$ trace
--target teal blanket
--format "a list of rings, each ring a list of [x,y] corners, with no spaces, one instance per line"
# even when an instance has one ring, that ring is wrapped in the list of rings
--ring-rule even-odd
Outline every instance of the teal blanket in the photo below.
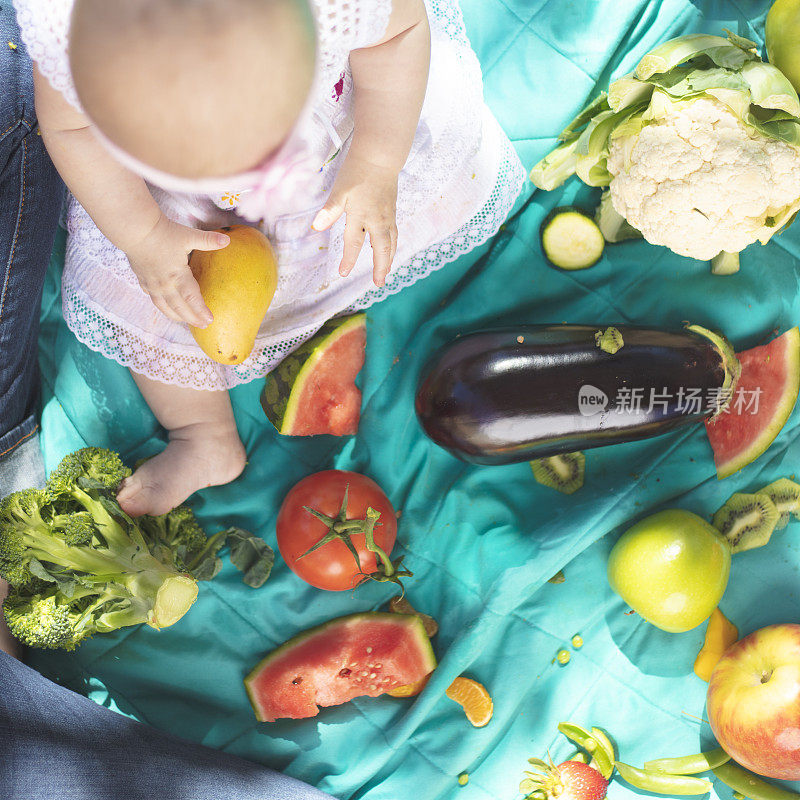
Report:
[[[45,674],[113,709],[184,737],[281,769],[344,799],[514,798],[528,755],[566,757],[571,751],[555,728],[564,719],[607,728],[628,763],[697,751],[711,735],[702,720],[706,685],[691,672],[704,630],[668,635],[630,615],[606,583],[604,562],[617,534],[630,521],[666,504],[710,515],[733,491],[753,489],[796,470],[800,460],[797,412],[765,456],[733,478],[718,483],[705,433],[699,426],[646,442],[586,452],[586,487],[569,497],[536,484],[527,464],[492,468],[461,464],[424,438],[414,417],[413,397],[417,374],[428,353],[461,331],[528,322],[641,323],[670,326],[689,320],[724,332],[742,349],[800,322],[797,262],[800,226],[744,253],[739,275],[711,277],[708,266],[637,241],[610,247],[598,265],[582,273],[558,272],[544,264],[537,229],[551,207],[576,201],[591,208],[598,195],[572,179],[562,190],[546,194],[527,187],[509,221],[494,241],[370,310],[361,426],[357,438],[294,440],[277,436],[260,411],[258,382],[232,391],[239,428],[249,455],[248,467],[235,484],[201,491],[192,503],[209,529],[235,524],[251,529],[275,546],[275,516],[282,497],[297,480],[317,470],[335,467],[363,472],[376,479],[402,514],[399,533],[407,563],[416,573],[407,590],[414,605],[436,617],[442,627],[434,643],[440,664],[425,692],[415,700],[361,698],[306,721],[255,722],[241,679],[263,654],[299,631],[334,617],[383,605],[392,589],[378,584],[353,593],[324,593],[305,586],[279,559],[270,581],[258,592],[244,586],[229,562],[215,581],[201,585],[198,602],[180,623],[160,633],[144,626],[94,638],[73,654],[36,652],[32,663]],[[690,31],[720,32],[723,26],[761,42],[767,0],[463,0],[468,31],[483,65],[487,100],[529,168],[553,145],[555,135],[591,95],[661,40]],[[46,387],[42,443],[50,467],[67,451],[88,443],[116,447],[131,461],[161,449],[165,439],[124,369],[79,345],[60,319],[58,251],[48,277],[41,350]],[[743,632],[799,618],[800,524],[792,524],[766,548],[737,556],[722,608]],[[494,696],[494,717],[487,727],[474,730],[444,690],[461,673],[483,682]],[[573,653],[566,667],[554,660],[562,647]],[[562,568],[567,580],[559,585],[546,581]],[[629,789],[617,782],[610,797],[623,797]],[[586,644],[577,651],[569,645],[578,632]],[[461,789],[456,778],[465,771],[470,781]]]

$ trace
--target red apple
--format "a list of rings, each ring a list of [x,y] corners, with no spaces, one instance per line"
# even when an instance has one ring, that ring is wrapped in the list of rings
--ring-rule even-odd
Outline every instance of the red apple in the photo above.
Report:
[[[729,648],[715,667],[710,679],[707,700],[708,719],[720,745],[736,762],[762,776],[790,780],[800,779],[800,624],[781,624],[766,627],[752,633]]]

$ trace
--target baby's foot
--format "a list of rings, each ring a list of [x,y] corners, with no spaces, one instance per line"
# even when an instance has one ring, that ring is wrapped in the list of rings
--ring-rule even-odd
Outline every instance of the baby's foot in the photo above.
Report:
[[[144,462],[133,474],[122,482],[116,499],[125,512],[134,517],[144,514],[159,515],[169,512],[196,491],[209,486],[226,484],[240,475],[246,463],[245,451],[235,427],[222,429],[204,424],[195,424],[171,431],[169,443],[164,451]]]

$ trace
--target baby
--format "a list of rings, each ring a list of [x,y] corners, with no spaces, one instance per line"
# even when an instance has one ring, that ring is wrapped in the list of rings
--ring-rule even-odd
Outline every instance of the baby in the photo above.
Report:
[[[164,451],[142,464],[120,488],[118,501],[130,515],[165,513],[200,488],[232,481],[246,464],[227,389],[264,375],[332,316],[360,310],[424,276],[492,236],[505,218],[525,178],[520,161],[483,103],[480,69],[465,35],[456,0],[210,0],[15,0],[23,36],[35,63],[36,108],[44,143],[71,193],[63,290],[64,319],[82,342],[125,365],[170,439]],[[259,225],[275,244],[279,267],[278,289],[248,360],[231,368],[211,362],[196,345],[186,324],[203,327],[213,320],[187,264],[190,251],[222,249],[229,239],[212,229],[240,222]]]

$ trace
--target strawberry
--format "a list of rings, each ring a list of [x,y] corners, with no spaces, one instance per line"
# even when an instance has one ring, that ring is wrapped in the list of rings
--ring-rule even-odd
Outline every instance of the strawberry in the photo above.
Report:
[[[588,765],[578,761],[566,761],[557,766],[545,764],[537,759],[530,759],[539,766],[541,771],[534,773],[526,773],[529,777],[521,784],[520,789],[529,795],[546,800],[603,800],[606,795],[608,782],[599,771]]]

